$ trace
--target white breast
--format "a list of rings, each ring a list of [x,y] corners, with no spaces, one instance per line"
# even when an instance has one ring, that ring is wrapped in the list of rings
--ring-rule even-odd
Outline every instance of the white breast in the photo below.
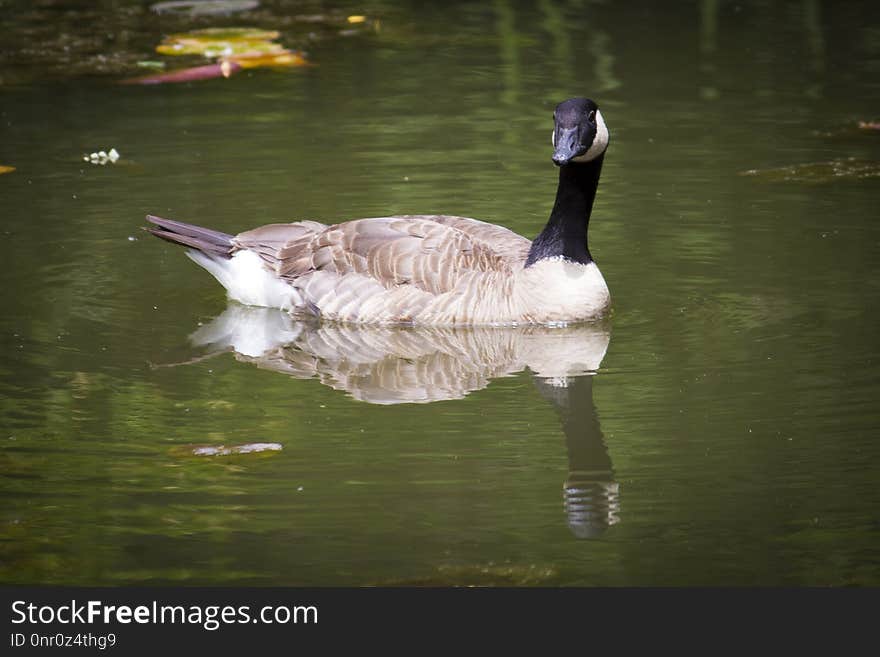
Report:
[[[610,294],[602,274],[594,262],[583,265],[559,257],[541,260],[518,273],[516,291],[522,308],[532,321],[543,324],[552,324],[583,320],[595,319],[601,316],[610,304]]]

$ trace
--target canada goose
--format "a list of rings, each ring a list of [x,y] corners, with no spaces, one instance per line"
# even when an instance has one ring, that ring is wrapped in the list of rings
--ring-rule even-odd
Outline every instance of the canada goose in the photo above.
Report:
[[[248,305],[272,307],[335,321],[371,324],[471,325],[558,324],[601,317],[611,303],[608,288],[589,251],[587,241],[588,223],[610,134],[595,102],[585,98],[572,98],[554,108],[553,161],[560,169],[556,200],[547,224],[533,242],[505,228],[466,217],[439,215],[409,215],[358,219],[330,226],[312,221],[267,225],[235,235],[152,216],[149,231],[162,239],[190,247],[188,256],[211,273],[227,289],[229,297]]]

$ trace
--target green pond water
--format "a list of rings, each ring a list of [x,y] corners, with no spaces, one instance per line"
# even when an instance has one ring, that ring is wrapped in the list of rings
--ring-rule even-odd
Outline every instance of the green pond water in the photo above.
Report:
[[[263,3],[255,10],[224,15],[159,14],[138,2],[0,2],[0,163],[17,169],[0,177],[0,345],[0,582],[5,584],[510,585],[880,585],[880,348],[880,133],[867,122],[880,120],[880,23],[871,2],[496,2],[482,3]],[[590,248],[612,291],[614,314],[602,325],[553,329],[418,331],[295,324],[285,314],[230,305],[219,285],[175,248],[140,231],[148,212],[235,233],[264,223],[310,218],[328,222],[398,213],[449,213],[495,222],[533,238],[547,219],[556,190],[549,135],[555,103],[582,94],[597,100],[612,134],[590,230]],[[315,67],[258,70],[185,84],[119,85],[118,80],[151,72],[137,62],[163,61],[167,70],[211,62],[160,56],[153,49],[170,32],[238,24],[279,30],[283,46],[306,49]],[[122,155],[117,164],[91,165],[82,156],[113,147]]]

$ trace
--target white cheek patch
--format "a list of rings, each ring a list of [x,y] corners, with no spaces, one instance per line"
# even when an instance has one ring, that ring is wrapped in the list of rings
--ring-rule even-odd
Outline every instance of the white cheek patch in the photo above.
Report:
[[[555,148],[556,144],[555,138],[556,130],[554,129],[551,134],[551,143],[554,148]]]
[[[596,135],[591,146],[584,155],[573,158],[572,161],[577,162],[587,162],[592,160],[604,153],[608,145],[610,137],[609,132],[600,111],[596,110],[596,122],[597,128]]]

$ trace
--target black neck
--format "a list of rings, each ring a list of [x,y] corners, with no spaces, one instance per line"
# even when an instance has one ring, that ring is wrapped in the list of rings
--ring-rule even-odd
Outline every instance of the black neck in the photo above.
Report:
[[[585,264],[592,261],[588,246],[588,225],[604,158],[604,153],[588,163],[570,163],[560,167],[559,180],[555,203],[548,222],[545,227],[532,243],[525,266],[528,267],[542,259],[561,256],[570,261]]]

